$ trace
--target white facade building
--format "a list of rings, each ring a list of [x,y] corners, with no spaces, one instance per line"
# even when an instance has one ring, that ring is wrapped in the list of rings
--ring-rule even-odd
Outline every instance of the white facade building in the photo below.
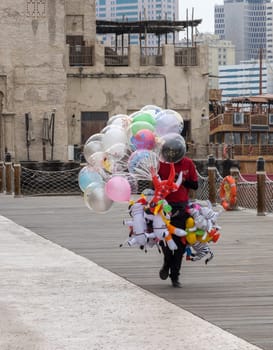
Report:
[[[235,48],[231,41],[223,40],[219,39],[219,35],[209,34],[199,34],[196,41],[200,44],[208,46],[208,67],[209,85],[209,89],[218,89],[219,84],[218,81],[218,74],[219,66],[231,65],[235,65]]]
[[[242,96],[250,96],[269,93],[272,93],[272,69],[270,65],[266,63],[262,64],[262,68],[260,71],[260,64],[257,60],[255,61],[244,61],[237,65],[221,66],[219,68],[219,88],[222,89],[222,101],[225,102],[232,98]],[[260,90],[260,79],[262,83]]]

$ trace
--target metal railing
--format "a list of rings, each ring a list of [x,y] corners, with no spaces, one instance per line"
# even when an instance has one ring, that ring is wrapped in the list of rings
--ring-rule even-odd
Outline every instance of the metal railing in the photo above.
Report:
[[[175,65],[178,66],[197,66],[198,64],[198,48],[196,47],[175,47]]]
[[[128,66],[129,64],[129,47],[105,47],[104,52],[105,57],[104,60],[105,66]]]
[[[163,66],[163,51],[162,47],[141,47],[140,52],[140,65],[143,66]]]
[[[214,131],[217,128],[221,126],[222,128],[226,127],[225,130],[235,127],[237,131],[238,130],[243,129],[241,128],[249,129],[254,126],[258,126],[259,127],[264,126],[268,126],[268,130],[273,126],[269,123],[269,119],[267,114],[256,114],[249,112],[243,112],[242,115],[243,116],[242,123],[234,123],[234,115],[235,111],[230,111],[214,116],[213,115],[210,119],[210,131]],[[265,130],[267,130],[266,127]]]
[[[0,162],[0,192],[9,195],[14,194],[16,196],[21,195],[28,196],[51,195],[82,195],[78,182],[78,176],[82,167],[60,171],[44,171],[26,168],[18,164],[6,163]],[[237,168],[237,172],[232,174],[236,178],[237,192],[237,205],[243,208],[258,209],[259,186],[261,185],[258,180],[259,175],[254,176],[254,181],[247,181]],[[194,194],[194,198],[200,200],[211,200],[213,203],[221,203],[221,199],[219,194],[221,185],[223,178],[215,166],[208,171],[208,177],[198,173],[198,181],[199,185],[198,189]],[[265,212],[273,213],[273,182],[266,174],[264,177],[264,190],[262,194],[263,198]],[[150,188],[151,184],[151,180],[141,180],[131,182],[137,184],[131,188],[133,194],[140,194],[145,188]],[[213,181],[211,181],[211,171],[214,171]],[[211,193],[215,193],[215,198],[212,200]]]
[[[69,65],[72,66],[93,66],[94,62],[93,61],[93,47],[88,46],[76,45],[74,46],[69,46]]]

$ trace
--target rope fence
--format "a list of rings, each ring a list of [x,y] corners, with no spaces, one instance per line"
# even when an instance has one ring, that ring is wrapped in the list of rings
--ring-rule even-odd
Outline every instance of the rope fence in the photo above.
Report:
[[[30,169],[19,164],[0,162],[0,192],[9,195],[14,194],[15,197],[22,196],[59,195],[82,195],[78,182],[78,176],[82,167],[80,166],[73,169],[53,171],[49,171]],[[263,165],[262,169],[257,169],[256,181],[249,181],[245,179],[238,169],[231,169],[231,175],[236,179],[237,193],[237,206],[243,208],[256,209],[259,215],[263,215],[264,212],[273,213],[273,181],[265,174]],[[213,163],[213,157],[208,161],[208,177],[198,173],[198,179],[199,185],[198,190],[194,192],[194,198],[201,200],[209,200],[214,204],[222,202],[219,194],[221,185],[223,178]],[[150,181],[138,181],[138,185],[132,190],[133,194],[139,194],[150,185]]]

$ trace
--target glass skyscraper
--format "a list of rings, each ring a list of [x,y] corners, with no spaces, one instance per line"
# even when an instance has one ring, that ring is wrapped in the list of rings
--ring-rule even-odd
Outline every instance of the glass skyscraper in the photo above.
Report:
[[[262,49],[263,57],[266,57],[268,47],[267,43],[268,31],[272,26],[272,7],[271,0],[224,0],[224,5],[216,5],[214,18],[215,22],[215,32],[221,39],[230,40],[235,46],[235,59],[236,63],[247,60],[258,60]]]

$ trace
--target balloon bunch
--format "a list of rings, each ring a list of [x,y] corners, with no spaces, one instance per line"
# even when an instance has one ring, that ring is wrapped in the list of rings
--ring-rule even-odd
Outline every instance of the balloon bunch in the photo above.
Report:
[[[99,213],[105,213],[110,210],[114,202],[130,202],[131,194],[137,192],[138,184],[138,180],[152,180],[152,168],[156,174],[159,166],[159,161],[170,162],[176,162],[183,158],[186,151],[185,141],[181,134],[184,125],[183,119],[179,113],[169,109],[161,109],[160,107],[152,105],[148,105],[130,115],[120,114],[110,117],[106,125],[100,132],[90,136],[84,145],[83,152],[87,165],[83,167],[79,173],[78,178],[79,185],[81,190],[84,194],[84,202],[89,209]]]

